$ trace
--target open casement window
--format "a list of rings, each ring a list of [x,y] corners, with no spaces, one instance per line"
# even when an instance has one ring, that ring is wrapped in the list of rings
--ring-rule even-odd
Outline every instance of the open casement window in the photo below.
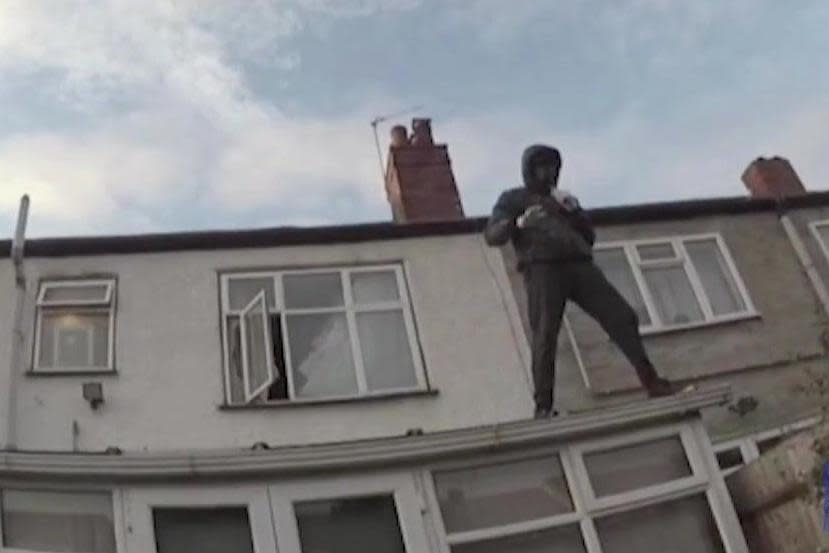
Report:
[[[115,280],[78,280],[74,281],[48,281],[41,284],[37,299],[37,305],[33,372],[68,372],[110,371],[114,368],[113,357]]]
[[[598,244],[594,258],[607,277],[629,302],[638,314],[642,331],[690,327],[754,316],[756,312],[721,235],[710,234],[653,240]]]
[[[242,311],[240,315],[240,323],[242,366],[245,400],[248,403],[265,391],[275,379],[273,356],[265,291],[261,290]]]
[[[426,389],[425,377],[418,351],[413,318],[401,266],[397,265],[371,266],[228,274],[222,276],[222,291],[226,378],[229,403],[236,404],[260,401],[307,400],[359,397]],[[263,371],[251,360],[256,354],[263,360],[270,354],[274,373]],[[253,333],[248,327],[255,328],[256,344],[252,346]],[[257,323],[250,322],[254,312]],[[258,346],[266,344],[264,351]]]

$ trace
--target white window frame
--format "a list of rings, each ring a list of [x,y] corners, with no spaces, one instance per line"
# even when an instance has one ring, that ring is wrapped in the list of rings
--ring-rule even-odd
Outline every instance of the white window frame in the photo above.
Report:
[[[715,443],[713,447],[715,454],[731,449],[739,448],[743,459],[743,464],[725,469],[721,469],[722,475],[727,476],[760,457],[759,443],[770,438],[783,437],[785,438],[812,427],[819,423],[822,417],[818,416],[814,416],[772,429],[751,434],[742,437]]]
[[[819,229],[822,227],[829,227],[829,219],[825,220],[813,221],[809,223],[809,227],[822,252],[825,256],[825,260],[829,263],[829,247],[821,235]]]
[[[24,491],[58,493],[99,494],[111,495],[112,506],[113,528],[116,552],[124,551],[125,543],[125,523],[121,507],[124,495],[120,489],[97,487],[79,488],[72,485],[51,484],[44,485],[13,482],[0,482],[0,493],[6,489]],[[0,553],[43,553],[45,551],[5,547],[2,538],[4,536],[2,511],[0,514]]]
[[[669,331],[687,329],[758,317],[760,316],[750,296],[726,243],[719,233],[705,233],[701,234],[684,235],[636,240],[612,241],[596,244],[594,251],[622,249],[648,313],[650,320],[650,325],[641,324],[640,329],[643,335]],[[643,268],[665,268],[667,267],[682,267],[689,281],[703,317],[701,321],[682,324],[665,324],[661,322],[656,304],[643,273]],[[709,241],[714,240],[717,244],[730,276],[734,282],[745,307],[743,311],[722,315],[715,315],[700,278],[685,248],[685,242]],[[662,244],[671,244],[676,256],[671,259],[642,260],[637,248],[641,246],[653,246]]]
[[[290,402],[294,403],[328,401],[392,395],[400,393],[423,391],[427,390],[427,383],[403,267],[401,263],[387,264],[350,266],[344,265],[306,269],[290,269],[266,271],[230,272],[220,274],[221,290],[221,316],[224,356],[225,401],[232,405],[230,374],[230,339],[227,321],[229,316],[240,316],[241,310],[230,309],[229,296],[229,284],[231,280],[251,278],[272,278],[275,306],[268,305],[268,316],[279,315],[280,329],[283,342],[284,361],[289,399],[269,401],[264,403]],[[290,348],[286,324],[287,316],[299,314],[320,314],[325,313],[345,313],[358,389],[356,394],[337,395],[303,398],[296,398]],[[357,331],[356,314],[365,312],[401,310],[406,328],[416,381],[416,386],[369,391]],[[343,294],[343,305],[336,307],[306,308],[286,308],[282,276],[290,275],[307,275],[339,272]],[[391,302],[382,302],[358,306],[353,301],[349,275],[377,271],[394,271],[396,278],[399,300]]]
[[[690,427],[681,427],[670,426],[643,431],[633,436],[619,436],[575,445],[571,448],[574,455],[574,469],[577,474],[578,481],[583,482],[585,503],[587,508],[597,514],[623,507],[627,510],[632,506],[649,504],[648,498],[657,497],[668,497],[690,489],[704,489],[708,480],[708,476],[704,460],[698,453],[694,445],[694,437]],[[594,490],[584,458],[587,455],[623,447],[629,447],[669,438],[679,438],[692,474],[679,479],[657,483],[623,492],[599,497]]]
[[[332,500],[358,498],[384,495],[393,497],[395,504],[400,532],[407,553],[418,553],[432,550],[429,544],[424,523],[422,499],[417,490],[414,477],[411,472],[378,472],[373,474],[296,480],[272,485],[268,488],[278,541],[282,551],[302,551],[294,505],[299,502]]]
[[[148,546],[156,553],[156,545],[153,516],[153,508],[180,508],[187,509],[231,507],[247,507],[254,553],[272,553],[277,550],[274,535],[272,515],[266,485],[233,485],[233,486],[165,487],[159,488],[149,487],[130,490],[126,498],[126,508],[130,530],[127,534],[127,551],[148,551]]]
[[[449,547],[470,543],[488,541],[516,536],[537,531],[551,530],[555,528],[580,523],[583,518],[582,511],[583,503],[577,493],[572,458],[566,454],[566,449],[557,450],[545,448],[532,453],[524,452],[502,455],[480,462],[470,461],[460,461],[438,464],[430,468],[431,477],[425,479],[426,500],[431,507],[431,512],[435,513],[433,523],[437,532],[447,546],[445,553],[449,553]],[[573,506],[573,511],[527,521],[509,523],[488,527],[449,533],[445,526],[438,499],[434,476],[435,473],[477,468],[545,458],[558,457]]]
[[[270,317],[266,300],[266,294],[264,290],[258,293],[240,313],[239,318],[243,381],[243,390],[245,397],[245,402],[249,403],[271,385],[276,378],[273,356],[273,345],[271,340]],[[264,340],[265,352],[268,375],[267,380],[256,389],[251,390],[251,374],[252,370],[248,345],[247,335],[249,331],[247,319],[249,313],[258,307],[262,310],[261,318],[262,320],[263,336],[252,338]]]
[[[97,373],[112,372],[114,368],[114,348],[116,296],[115,279],[78,279],[74,280],[45,280],[41,282],[36,302],[36,316],[32,373]],[[42,327],[44,312],[70,312],[75,309],[82,313],[108,314],[107,361],[106,366],[83,366],[77,367],[63,366],[44,367],[40,366]],[[77,288],[89,286],[106,286],[105,298],[88,300],[68,300],[50,301],[45,299],[47,290],[51,288]],[[58,341],[56,336],[53,348],[57,348]]]
[[[704,497],[720,538],[729,552],[745,552],[736,516],[724,509],[730,502],[721,475],[716,473],[716,461],[706,455],[706,448],[710,447],[706,432],[700,421],[690,424],[678,423],[609,437],[592,439],[556,448],[544,448],[532,453],[524,452],[491,457],[484,463],[471,461],[440,463],[427,467],[432,477],[423,479],[428,509],[433,514],[432,522],[441,545],[441,553],[451,553],[450,546],[465,543],[486,541],[574,524],[579,524],[586,553],[601,553],[602,549],[595,523],[601,517],[635,510],[651,505],[664,503],[696,496]],[[542,454],[559,455],[575,513],[487,528],[449,534],[443,524],[433,473],[535,458]],[[668,437],[678,437],[682,442],[692,476],[596,499],[582,457],[587,453],[645,442]]]

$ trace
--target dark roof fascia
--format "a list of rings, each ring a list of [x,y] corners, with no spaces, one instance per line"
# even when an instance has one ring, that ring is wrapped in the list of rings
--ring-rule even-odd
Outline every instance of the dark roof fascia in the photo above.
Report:
[[[477,233],[483,231],[487,217],[473,217],[462,220],[400,224],[389,222],[313,227],[282,227],[248,230],[231,230],[114,236],[101,236],[31,239],[26,241],[25,252],[26,257],[48,257],[165,252],[195,250],[212,250],[349,243]],[[829,206],[829,190],[776,201],[768,199],[755,199],[743,196],[640,204],[595,208],[588,211],[596,225],[604,226],[686,219],[696,217],[778,211],[803,208]],[[0,256],[9,256],[11,248],[11,240],[0,241]]]

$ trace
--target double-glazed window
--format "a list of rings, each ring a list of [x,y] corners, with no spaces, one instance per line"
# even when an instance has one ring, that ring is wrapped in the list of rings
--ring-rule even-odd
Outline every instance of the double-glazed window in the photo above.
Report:
[[[674,551],[680,553],[721,553],[725,551],[707,494],[708,472],[692,433],[686,430],[672,433],[660,430],[641,434],[635,438],[623,437],[571,446],[530,459],[505,460],[500,463],[438,470],[434,474],[434,497],[442,517],[442,530],[453,553],[492,553],[506,551],[517,553],[600,551],[606,553],[633,553],[643,551]]]
[[[33,372],[81,372],[114,370],[113,353],[115,290],[115,280],[75,280],[71,281],[45,281],[41,283],[37,298],[37,307]]]
[[[228,401],[233,404],[280,400],[296,400],[320,398],[347,398],[425,389],[425,380],[417,346],[414,324],[402,269],[399,265],[227,274],[221,275],[227,394]]]
[[[760,456],[788,438],[817,424],[820,420],[816,418],[808,418],[782,427],[719,443],[714,446],[717,460],[724,475],[729,475],[745,465],[755,460]]]
[[[0,503],[3,550],[22,551],[87,553],[116,553],[112,497],[109,492],[66,492],[3,488],[0,492]]]
[[[421,553],[429,550],[412,475],[375,472],[368,475],[332,479],[314,478],[267,485],[241,485],[197,488],[145,489],[131,491],[129,495],[130,530],[126,537],[129,551],[151,551],[159,553],[270,553],[276,552],[315,553],[331,552],[344,553]]]
[[[608,278],[634,308],[638,315],[643,331],[686,327],[731,320],[755,315],[755,310],[721,235],[711,234],[665,239],[599,244],[593,257]]]

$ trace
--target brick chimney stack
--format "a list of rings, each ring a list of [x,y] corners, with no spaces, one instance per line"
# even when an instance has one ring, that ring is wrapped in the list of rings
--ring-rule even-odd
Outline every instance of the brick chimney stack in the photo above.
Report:
[[[388,199],[391,205],[394,221],[398,223],[433,221],[459,220],[464,218],[464,213],[445,144],[435,144],[432,134],[430,119],[412,119],[412,136],[408,136],[407,128],[399,125],[392,128],[385,182]]]
[[[751,163],[746,169],[742,175],[743,182],[754,198],[766,198],[777,199],[806,194],[806,189],[789,161],[781,157],[765,158],[760,157]]]

